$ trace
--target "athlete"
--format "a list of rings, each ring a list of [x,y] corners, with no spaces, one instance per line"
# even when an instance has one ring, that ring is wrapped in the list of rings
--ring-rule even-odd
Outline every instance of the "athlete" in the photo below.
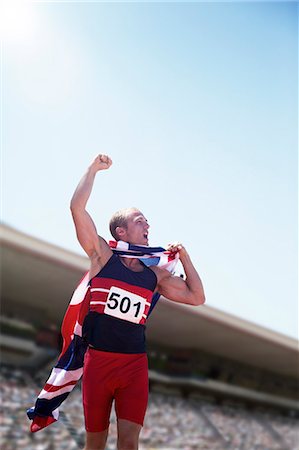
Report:
[[[185,248],[179,243],[170,244],[167,250],[178,253],[186,275],[186,279],[172,275],[166,270],[156,266],[146,267],[138,258],[127,258],[114,254],[105,239],[98,235],[94,222],[86,210],[86,205],[91,193],[96,174],[100,171],[109,169],[113,160],[107,155],[101,154],[96,157],[81,180],[71,200],[71,210],[79,242],[90,259],[90,289],[91,295],[90,308],[83,325],[83,334],[88,341],[89,347],[85,356],[82,389],[86,436],[86,444],[84,450],[104,450],[107,439],[112,402],[114,398],[117,418],[118,441],[117,446],[118,450],[137,450],[140,432],[142,427],[148,400],[148,370],[145,343],[145,320],[150,307],[152,297],[155,291],[173,301],[193,305],[202,305],[205,301],[204,290],[199,276]],[[137,208],[128,208],[114,214],[110,222],[110,230],[116,241],[122,240],[131,244],[148,246],[149,224],[144,215]]]

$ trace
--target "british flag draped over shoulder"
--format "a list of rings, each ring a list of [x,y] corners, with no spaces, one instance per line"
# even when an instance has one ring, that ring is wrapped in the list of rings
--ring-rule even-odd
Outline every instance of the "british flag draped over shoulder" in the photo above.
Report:
[[[85,317],[89,310],[90,297],[89,282],[89,272],[87,272],[81,280],[74,292],[64,317],[61,330],[63,341],[63,347],[58,359],[57,363],[52,370],[46,383],[38,396],[34,407],[27,410],[27,414],[32,423],[30,428],[32,432],[36,432],[46,427],[59,419],[59,408],[62,403],[68,396],[82,376],[83,372],[84,356],[87,349],[88,345],[82,336],[82,327]],[[139,258],[146,266],[156,265],[166,269],[173,273],[178,260],[178,255],[170,252],[161,247],[153,247],[133,245],[122,241],[110,241],[109,245],[113,252],[118,254],[123,257],[132,258]],[[148,315],[149,315],[160,297],[157,292],[153,297]]]

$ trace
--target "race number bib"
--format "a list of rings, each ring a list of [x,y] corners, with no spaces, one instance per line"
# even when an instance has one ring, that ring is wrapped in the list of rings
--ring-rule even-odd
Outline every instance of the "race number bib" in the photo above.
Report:
[[[105,314],[135,323],[139,323],[144,313],[145,307],[147,302],[145,298],[120,288],[112,286],[110,289],[104,311]]]

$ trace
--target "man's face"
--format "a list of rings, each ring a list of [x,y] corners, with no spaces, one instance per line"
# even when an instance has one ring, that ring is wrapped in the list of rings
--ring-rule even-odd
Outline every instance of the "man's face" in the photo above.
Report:
[[[122,228],[123,232],[121,239],[132,244],[144,245],[148,245],[148,233],[149,225],[146,219],[143,214],[139,211],[135,210],[128,214],[127,224],[127,228]]]

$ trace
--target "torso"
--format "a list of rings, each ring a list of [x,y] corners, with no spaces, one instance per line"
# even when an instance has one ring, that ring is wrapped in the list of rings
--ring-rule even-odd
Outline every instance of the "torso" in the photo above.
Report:
[[[90,290],[91,294],[90,311],[84,323],[84,331],[90,345],[100,350],[121,353],[145,353],[145,344],[144,325],[150,309],[152,297],[156,289],[157,277],[154,271],[146,267],[138,260],[131,260],[128,265],[126,261],[113,253],[104,266],[90,280]]]
[[[105,240],[99,236],[101,252],[101,256],[95,255],[90,258],[91,263],[89,272],[90,274],[90,280],[97,275],[107,263],[111,257],[113,253],[109,246]],[[143,266],[139,259],[130,259],[121,257],[121,262],[129,269],[135,272],[143,272]],[[169,276],[169,272],[160,268],[156,266],[152,266],[148,268],[153,271],[157,278],[157,285],[155,291],[156,293],[158,290],[158,286],[161,280],[165,277]]]

